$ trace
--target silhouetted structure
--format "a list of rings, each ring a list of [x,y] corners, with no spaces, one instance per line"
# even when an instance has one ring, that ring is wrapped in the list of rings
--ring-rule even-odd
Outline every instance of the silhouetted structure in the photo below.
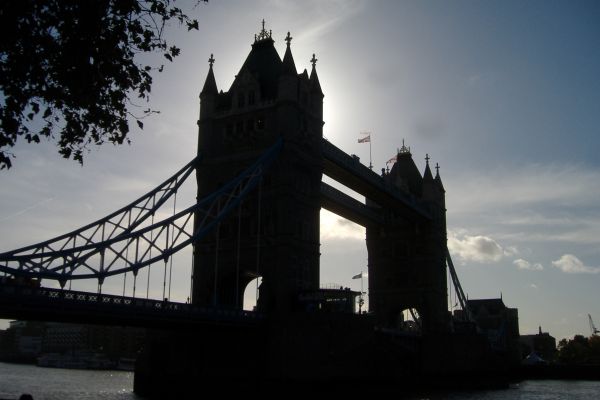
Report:
[[[547,362],[551,362],[555,361],[557,354],[556,339],[547,332],[543,332],[541,326],[540,326],[537,334],[521,335],[519,341],[521,348],[521,358],[524,359],[532,353],[536,353],[542,359]]]
[[[519,364],[521,359],[521,354],[519,340],[518,309],[506,307],[501,297],[490,299],[476,299],[468,300],[468,305],[471,312],[479,329],[488,339],[493,350],[500,354],[505,354],[504,358],[510,365],[514,366]],[[462,319],[463,310],[459,310],[454,312]]]
[[[193,303],[199,305],[215,305],[241,309],[244,290],[248,283],[256,277],[262,277],[257,310],[272,313],[288,313],[293,309],[300,293],[319,290],[319,240],[320,185],[323,168],[321,155],[323,98],[314,60],[310,77],[306,70],[298,75],[290,47],[291,37],[287,36],[287,47],[283,60],[278,55],[270,32],[266,32],[264,27],[256,37],[251,50],[230,88],[227,92],[218,92],[213,70],[213,59],[211,55],[209,72],[200,95],[201,104],[199,124],[198,153],[204,156],[204,163],[197,169],[198,199],[209,195],[249,165],[279,138],[283,138],[285,144],[279,157],[261,182],[258,192],[246,199],[238,213],[220,224],[212,236],[194,245]]]
[[[208,73],[201,92],[197,158],[152,191],[111,215],[66,235],[0,255],[0,270],[8,274],[0,288],[0,314],[36,316],[45,313],[63,321],[120,322],[158,328],[150,333],[136,366],[135,391],[143,395],[170,396],[203,392],[207,387],[235,389],[231,382],[249,389],[276,384],[362,384],[375,388],[387,385],[452,384],[496,383],[513,355],[518,356],[518,321],[516,309],[507,309],[500,299],[467,301],[447,252],[445,190],[438,171],[434,179],[427,155],[423,176],[414,163],[410,149],[403,144],[390,171],[376,173],[323,138],[323,97],[313,53],[311,73],[298,73],[292,54],[290,33],[283,59],[278,56],[270,30],[266,31],[263,26],[228,92],[218,90],[210,56]],[[323,289],[319,288],[319,214],[321,207],[366,227],[371,312],[359,315],[353,312],[357,293],[343,288]],[[137,273],[143,268],[163,264],[163,294],[166,298],[167,266],[173,254],[190,244],[194,246],[191,304],[135,297]],[[195,169],[197,182],[197,201],[193,205],[155,224],[154,216]],[[467,311],[456,325],[447,310],[446,261],[461,304]],[[243,292],[249,281],[262,277],[256,312],[242,311]],[[98,279],[98,293],[77,292],[64,288],[71,279]],[[101,294],[105,277],[123,275],[123,296]],[[367,198],[363,203],[321,181],[324,174]],[[51,289],[23,283],[12,277],[58,280],[62,289]],[[133,297],[125,297],[125,278],[130,271],[133,275]],[[416,319],[409,324],[402,317],[407,309]],[[473,318],[487,336],[476,333]]]
[[[198,153],[204,158],[197,170],[198,199],[212,194],[283,137],[283,148],[273,166],[264,174],[257,190],[244,199],[241,207],[218,224],[209,237],[194,243],[193,305],[241,309],[244,289],[255,277],[263,277],[256,309],[267,314],[266,325],[233,330],[204,329],[193,334],[154,335],[146,353],[136,373],[136,391],[149,394],[159,391],[158,378],[170,382],[169,388],[186,386],[188,382],[253,382],[259,386],[298,382],[327,385],[333,382],[368,382],[373,385],[418,382],[425,378],[448,382],[457,376],[481,377],[497,366],[486,338],[472,332],[453,336],[447,305],[445,191],[438,171],[434,178],[427,160],[423,177],[414,163],[410,150],[403,144],[390,171],[378,175],[322,138],[323,98],[313,55],[311,74],[297,72],[291,50],[289,32],[283,60],[278,56],[271,33],[262,28],[228,92],[218,90],[213,68],[214,56],[209,58],[209,69],[200,97]],[[345,289],[319,289],[319,212],[322,207],[367,227],[369,263],[370,315],[347,313],[357,294]],[[321,182],[322,173],[367,197],[366,205]],[[406,332],[401,316],[404,310],[416,311],[418,331]],[[163,366],[175,359],[179,367],[174,370]],[[197,225],[206,217],[203,211],[195,216]]]
[[[430,212],[431,218],[427,220],[416,220],[402,209],[386,208],[380,209],[385,222],[380,225],[367,227],[367,246],[369,258],[369,275],[370,311],[374,312],[381,323],[391,327],[397,326],[404,310],[409,309],[417,309],[424,332],[448,332],[450,328],[447,301],[446,260],[446,225],[445,192],[438,170],[434,179],[429,166],[429,156],[426,157],[426,168],[422,177],[414,162],[409,148],[404,145],[398,151],[395,162],[390,172],[383,171],[383,177],[386,183],[396,187],[407,194],[417,202],[421,202]]]

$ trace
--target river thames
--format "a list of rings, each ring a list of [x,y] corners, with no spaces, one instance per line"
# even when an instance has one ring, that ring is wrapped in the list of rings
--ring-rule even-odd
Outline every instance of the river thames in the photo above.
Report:
[[[93,399],[116,400],[144,399],[133,394],[133,373],[122,371],[99,371],[43,368],[30,365],[0,363],[0,399],[17,399],[22,394],[27,393],[32,395],[35,400],[89,400]],[[500,390],[445,393],[415,397],[415,399],[448,400],[470,399],[495,400],[584,400],[600,398],[600,381],[560,381],[556,380],[538,381],[531,380],[511,385],[508,389]]]

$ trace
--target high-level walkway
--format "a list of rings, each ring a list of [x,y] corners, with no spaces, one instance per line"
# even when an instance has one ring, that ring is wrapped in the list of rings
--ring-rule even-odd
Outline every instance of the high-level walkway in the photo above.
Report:
[[[402,210],[407,217],[415,221],[431,219],[430,212],[412,196],[387,183],[381,176],[362,164],[354,157],[346,153],[324,138],[322,144],[322,153],[324,161],[324,174],[381,206],[391,209]],[[323,207],[359,224],[372,223],[381,223],[381,218],[374,210],[326,184],[322,184],[321,189]]]

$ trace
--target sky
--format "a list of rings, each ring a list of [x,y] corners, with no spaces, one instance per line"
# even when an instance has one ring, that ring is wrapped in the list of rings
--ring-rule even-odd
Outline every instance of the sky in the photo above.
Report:
[[[357,143],[360,131],[371,131],[373,168],[380,170],[405,140],[420,171],[424,171],[426,153],[438,164],[446,191],[448,245],[464,290],[471,299],[502,297],[506,306],[518,308],[521,334],[536,333],[540,326],[558,339],[579,334],[589,335],[588,312],[600,326],[600,144],[600,3],[593,1],[328,1],[312,0],[300,2],[279,0],[239,1],[214,0],[194,7],[194,2],[176,2],[200,21],[199,32],[188,32],[175,26],[166,29],[169,38],[181,48],[182,54],[155,76],[150,105],[161,112],[144,120],[144,131],[132,127],[131,145],[94,147],[85,157],[84,166],[60,158],[53,143],[17,144],[12,169],[0,172],[0,251],[7,251],[62,234],[100,218],[148,192],[195,156],[200,92],[208,70],[208,58],[214,53],[214,72],[219,90],[227,91],[247,55],[264,18],[282,58],[288,30],[293,38],[291,47],[298,71],[310,68],[310,58],[316,53],[318,74],[324,95],[324,137],[348,153],[357,154],[366,166],[369,162],[369,145]],[[321,217],[321,281],[360,289],[360,281],[351,277],[368,269],[364,229],[323,210]],[[190,252],[180,254],[176,262],[172,299],[184,301],[189,293]],[[183,190],[176,203],[181,208],[194,201],[194,187]],[[119,294],[124,282],[107,283],[107,289]],[[150,290],[159,299],[162,287]]]

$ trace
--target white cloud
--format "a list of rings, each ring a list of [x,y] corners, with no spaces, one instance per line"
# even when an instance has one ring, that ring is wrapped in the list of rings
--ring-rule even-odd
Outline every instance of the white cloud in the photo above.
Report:
[[[540,288],[536,285],[537,284],[532,283],[529,287],[536,290]]]
[[[526,270],[540,271],[543,270],[543,266],[539,263],[535,263],[533,264],[523,259],[520,258],[513,261],[513,264],[516,265],[519,269]]]
[[[490,237],[478,235],[476,236],[464,235],[459,235],[449,231],[448,240],[448,247],[451,253],[459,254],[458,255],[462,261],[471,261],[487,263],[500,261],[505,255],[505,249]]]
[[[600,186],[589,184],[600,180],[600,169],[591,168],[586,166],[569,164],[532,164],[528,165],[512,166],[486,170],[484,174],[472,170],[459,175],[448,175],[444,182],[448,189],[447,205],[449,215],[471,230],[494,230],[494,238],[508,244],[515,243],[562,243],[586,245],[598,245],[600,234],[600,208],[597,201],[600,196]]]
[[[350,221],[336,215],[326,210],[321,210],[320,219],[320,232],[321,240],[342,239],[351,239],[364,241],[366,237],[365,228]]]
[[[575,256],[571,254],[565,254],[560,257],[560,259],[552,262],[555,267],[566,273],[587,273],[591,274],[600,273],[600,268],[596,267],[592,267],[584,265],[582,261]]]

